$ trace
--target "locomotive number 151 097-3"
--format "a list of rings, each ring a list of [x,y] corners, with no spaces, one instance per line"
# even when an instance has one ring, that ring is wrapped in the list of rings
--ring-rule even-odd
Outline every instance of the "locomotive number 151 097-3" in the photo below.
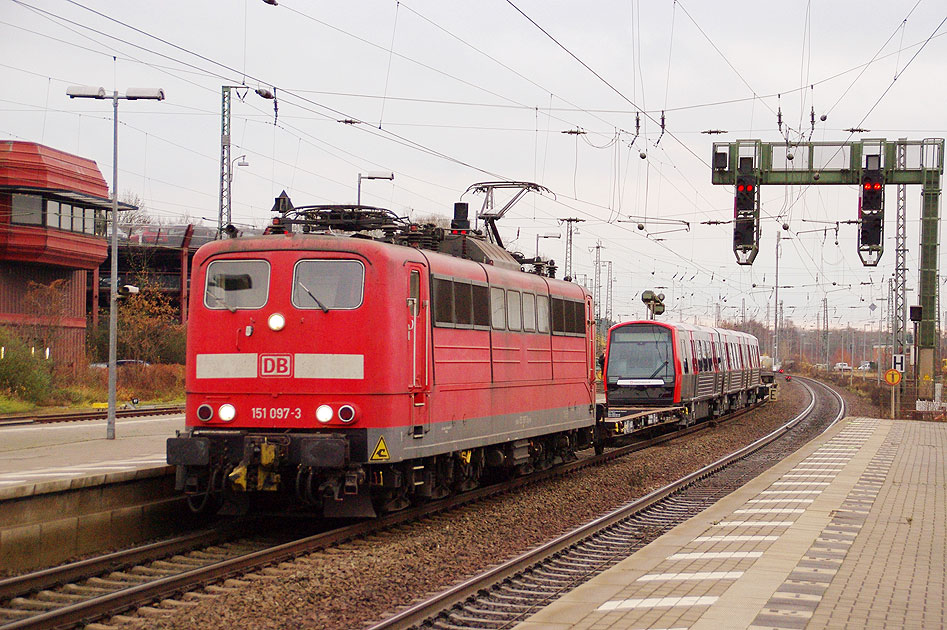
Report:
[[[273,420],[302,419],[302,412],[301,408],[281,407],[253,407],[251,410],[251,417],[254,419]]]

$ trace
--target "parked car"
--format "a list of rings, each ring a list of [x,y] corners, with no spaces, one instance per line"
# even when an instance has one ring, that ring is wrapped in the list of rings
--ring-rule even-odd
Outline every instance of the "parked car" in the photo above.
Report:
[[[852,371],[853,368],[846,362],[838,362],[833,366],[833,371],[841,372]]]
[[[151,364],[147,361],[132,359],[118,359],[116,362],[116,367],[139,366],[148,366]],[[102,363],[94,363],[90,364],[91,368],[106,369],[109,367],[107,361]]]

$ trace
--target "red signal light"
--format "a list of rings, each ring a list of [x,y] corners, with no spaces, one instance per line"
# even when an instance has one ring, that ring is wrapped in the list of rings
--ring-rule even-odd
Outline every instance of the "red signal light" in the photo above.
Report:
[[[882,184],[879,182],[875,182],[872,187],[873,189],[874,190],[878,191],[882,189]]]
[[[872,186],[872,183],[870,182],[865,182],[863,187],[864,187],[865,190],[871,190]]]
[[[739,184],[737,187],[738,192],[743,192],[746,190],[746,186],[742,184]]]

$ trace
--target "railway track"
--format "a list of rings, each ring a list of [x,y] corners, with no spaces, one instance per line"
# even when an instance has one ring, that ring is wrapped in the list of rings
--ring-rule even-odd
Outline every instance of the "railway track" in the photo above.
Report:
[[[845,405],[841,397],[827,386],[805,379],[811,398],[809,407],[782,427],[751,444],[640,499],[537,548],[421,602],[371,626],[368,630],[400,630],[419,627],[441,630],[509,628],[539,609],[640,549],[672,528],[694,516],[741,486],[812,437],[811,432],[799,431],[797,440],[778,441],[814,415],[819,400],[812,387],[818,387],[834,396],[838,409],[834,416],[823,413],[815,419],[814,428],[821,431],[845,416]]]
[[[107,409],[102,409],[98,410],[79,411],[45,414],[28,413],[24,414],[13,414],[0,417],[0,426],[14,425],[51,423],[90,420],[99,420],[107,418]],[[116,417],[132,417],[162,415],[184,412],[184,405],[164,405],[135,408],[126,408],[116,409]]]
[[[712,423],[702,423],[678,432],[660,436],[612,449],[601,455],[591,455],[547,471],[484,488],[370,521],[366,521],[288,541],[275,541],[271,538],[242,536],[227,543],[228,535],[219,531],[202,533],[10,579],[0,581],[0,630],[75,626],[110,616],[163,599],[178,598],[182,594],[250,572],[396,526],[573,472],[709,428]],[[738,417],[749,410],[728,416],[727,420]]]

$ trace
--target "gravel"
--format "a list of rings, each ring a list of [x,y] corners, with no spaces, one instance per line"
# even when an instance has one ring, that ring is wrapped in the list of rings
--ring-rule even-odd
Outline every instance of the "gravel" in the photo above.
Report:
[[[125,628],[170,630],[311,628],[330,629],[359,628],[417,600],[519,554],[707,464],[778,427],[808,404],[808,397],[798,382],[780,382],[779,400],[685,440],[636,453],[615,462],[528,489],[516,495],[486,501],[398,529],[394,534],[381,534],[314,554],[212,588],[213,593],[185,595],[186,606],[166,604],[140,611],[137,617],[123,619]],[[845,394],[850,415],[871,415],[871,411],[853,394]]]

